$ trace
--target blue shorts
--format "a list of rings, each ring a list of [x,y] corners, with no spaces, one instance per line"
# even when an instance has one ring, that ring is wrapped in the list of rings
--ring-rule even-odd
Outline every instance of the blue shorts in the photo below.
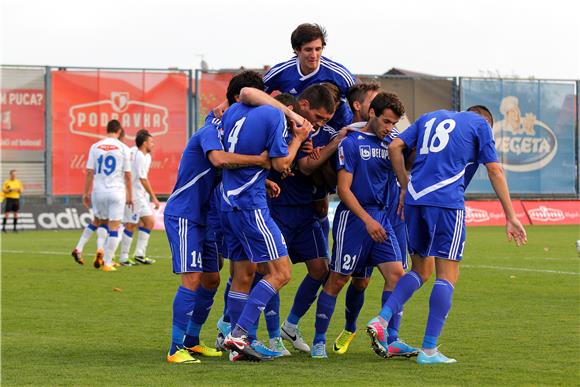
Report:
[[[408,268],[407,249],[407,237],[408,239],[406,226],[404,222],[397,222],[396,226],[391,223],[391,224],[398,243],[402,259],[403,268],[406,269]]]
[[[165,228],[170,247],[172,253],[173,269],[173,273],[178,274],[196,272],[219,272],[219,257],[216,242],[206,240],[206,227],[195,223],[189,219],[166,215],[165,214],[164,219]]]
[[[401,262],[402,258],[396,236],[387,218],[386,211],[378,209],[365,209],[369,215],[383,226],[389,238],[383,243],[375,243],[368,233],[364,224],[359,218],[341,203],[337,209],[333,226],[333,233],[334,241],[333,252],[330,264],[330,270],[345,275],[351,275],[357,278],[370,277],[373,267],[386,262]]]
[[[269,208],[261,208],[263,209],[245,210],[237,210],[230,212],[223,212],[224,216],[224,237],[229,259],[235,261],[249,260],[254,263],[261,263],[275,260],[288,255],[285,240],[279,228],[270,215]]]
[[[272,217],[280,229],[284,237],[288,249],[290,260],[295,264],[317,258],[328,258],[328,253],[327,244],[319,219],[316,215],[313,206],[309,205],[302,206],[271,206],[270,210]]]
[[[465,239],[465,211],[461,209],[453,209],[429,206],[423,206],[405,205],[405,216],[408,236],[409,252],[423,257],[432,256],[445,259],[461,261],[462,257]]]
[[[207,214],[206,223],[206,236],[207,240],[214,243],[217,247],[218,254],[224,256],[223,241],[223,230],[221,216],[220,205],[220,201],[219,190],[214,189],[209,204],[209,209]]]

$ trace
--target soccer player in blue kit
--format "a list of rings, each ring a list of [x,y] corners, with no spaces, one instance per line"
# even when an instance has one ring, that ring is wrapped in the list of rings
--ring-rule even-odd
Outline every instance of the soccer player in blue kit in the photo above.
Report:
[[[326,333],[335,307],[337,295],[352,276],[359,277],[368,276],[373,267],[382,264],[384,268],[385,280],[394,285],[404,273],[401,254],[396,237],[387,217],[387,209],[390,193],[387,182],[389,175],[390,164],[385,140],[404,112],[403,104],[395,94],[380,92],[371,102],[369,112],[369,121],[358,131],[350,132],[341,143],[338,150],[338,182],[337,189],[341,202],[337,208],[333,230],[334,241],[330,275],[318,297],[315,328],[316,332],[311,352],[312,358],[326,358]]]
[[[224,345],[232,351],[248,359],[257,360],[267,359],[252,348],[248,339],[248,334],[272,297],[291,279],[291,269],[287,249],[281,232],[271,216],[267,204],[266,191],[264,183],[268,173],[266,168],[247,167],[234,170],[224,170],[222,178],[222,216],[225,239],[229,257],[233,264],[233,276],[228,298],[228,306],[232,330],[225,338]],[[238,103],[231,106],[223,115],[224,141],[225,147],[229,153],[259,154],[267,149],[271,162],[272,168],[279,172],[287,171],[293,161],[303,141],[307,139],[312,127],[305,119],[303,126],[296,126],[295,122],[291,121],[293,137],[289,145],[285,140],[286,121],[282,112],[270,106],[253,107],[242,103]],[[252,281],[258,265],[262,265],[262,272],[267,273],[252,289]],[[234,361],[237,357],[229,358]]]
[[[173,305],[172,342],[167,358],[169,363],[200,363],[190,353],[197,353],[208,356],[218,356],[222,354],[199,343],[199,332],[209,313],[219,282],[219,269],[217,248],[208,234],[212,228],[208,223],[208,210],[214,188],[219,180],[216,168],[235,168],[245,165],[254,165],[258,167],[268,167],[270,163],[267,152],[251,155],[224,152],[218,128],[215,124],[209,122],[190,138],[181,158],[176,185],[167,202],[164,214],[165,227],[173,258],[173,272],[181,276],[182,284],[177,290]],[[248,71],[236,75],[230,82],[227,93],[229,99],[235,102],[235,98],[243,87],[262,87],[263,83],[257,73]]]
[[[289,60],[272,66],[263,77],[266,88],[266,92],[270,93],[274,91],[286,92],[296,96],[301,94],[309,86],[326,82],[330,82],[338,87],[343,99],[334,115],[328,124],[338,130],[352,122],[352,113],[346,101],[348,88],[356,83],[356,79],[349,70],[341,64],[323,56],[322,53],[326,45],[326,32],[324,28],[316,24],[305,23],[298,26],[291,34],[291,43],[295,56]]]
[[[305,262],[308,272],[298,289],[289,315],[280,329],[282,338],[289,340],[298,351],[311,352],[301,333],[298,324],[316,298],[318,291],[328,275],[328,255],[326,241],[315,214],[313,193],[314,185],[310,177],[314,173],[320,170],[336,151],[341,139],[348,133],[346,128],[338,132],[324,124],[333,116],[334,100],[331,91],[323,84],[310,86],[298,97],[297,112],[311,122],[316,129],[310,137],[313,147],[323,147],[316,158],[306,157],[305,152],[300,152],[292,166],[293,176],[283,179],[275,172],[271,172],[270,178],[281,186],[281,196],[269,201],[271,214],[282,232],[288,245],[290,258],[293,263]],[[247,88],[242,90],[240,98],[250,104],[267,104],[278,106],[274,99],[259,90]]]
[[[338,355],[345,354],[356,334],[357,320],[364,303],[365,290],[368,286],[372,271],[353,276],[346,292],[345,301],[345,328],[334,341],[333,350]],[[353,123],[350,127],[356,129],[360,129],[368,125],[370,105],[375,96],[381,91],[379,85],[375,83],[358,83],[349,89],[348,98],[353,114]],[[387,185],[389,201],[387,207],[387,216],[398,242],[404,268],[406,268],[407,248],[407,240],[405,224],[397,212],[400,191],[397,183],[396,176],[389,163]],[[402,310],[399,314],[393,315],[389,325],[388,348],[388,356],[401,356],[410,357],[418,354],[418,349],[410,346],[398,338],[398,332],[402,315]],[[382,306],[390,296],[398,277],[395,276],[394,281],[389,281],[391,272],[387,264],[379,264],[378,268],[386,280],[383,289],[381,300]],[[397,128],[393,126],[390,132],[384,139],[385,146],[400,134]]]
[[[329,83],[337,87],[341,98],[333,116],[327,125],[338,131],[352,122],[352,113],[347,102],[347,93],[349,88],[356,83],[356,78],[345,66],[322,55],[326,45],[326,30],[318,24],[302,23],[291,34],[291,45],[295,56],[287,61],[276,64],[263,76],[266,88],[266,92],[270,93],[277,90],[299,96],[309,86],[322,83]],[[326,240],[329,234],[328,207],[329,203],[326,190],[322,190],[315,199],[315,208],[323,229]]]
[[[422,349],[417,358],[418,364],[456,363],[455,359],[448,358],[437,350],[437,342],[451,307],[454,288],[459,276],[459,264],[462,258],[465,239],[465,221],[464,192],[479,164],[485,164],[490,181],[500,201],[506,217],[506,230],[508,241],[514,240],[518,246],[527,243],[526,231],[517,218],[510,199],[509,192],[503,170],[498,161],[492,129],[493,117],[486,107],[477,105],[471,107],[465,112],[456,112],[441,110],[425,114],[421,117],[390,144],[389,149],[391,160],[401,187],[400,210],[404,206],[404,214],[409,236],[409,249],[411,253],[412,269],[398,283],[391,296],[384,305],[379,315],[367,323],[367,331],[374,347],[385,350],[388,322],[435,271],[436,277],[429,301],[429,312]],[[409,178],[404,168],[403,149],[417,147],[416,155]]]

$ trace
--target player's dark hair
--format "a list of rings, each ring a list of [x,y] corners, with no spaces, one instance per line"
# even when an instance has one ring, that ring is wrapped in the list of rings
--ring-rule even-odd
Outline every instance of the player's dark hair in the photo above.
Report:
[[[280,102],[284,105],[287,106],[291,106],[293,107],[293,111],[296,112],[298,111],[298,102],[297,98],[292,95],[288,93],[281,93],[273,98]]]
[[[380,85],[377,83],[365,82],[361,82],[363,83],[358,83],[350,87],[347,92],[347,99],[350,107],[353,112],[354,110],[353,105],[356,100],[360,103],[363,103],[367,93],[369,92],[376,91],[380,91]]]
[[[493,116],[489,109],[486,106],[482,105],[474,105],[470,107],[467,110],[478,114],[484,117],[489,116],[486,118],[489,118],[490,126],[493,126],[494,121]]]
[[[135,138],[135,142],[138,149],[139,148],[143,145],[143,143],[147,141],[148,138],[152,137],[152,136],[148,130],[144,129],[140,129],[137,133]]]
[[[399,98],[395,93],[383,92],[379,92],[372,101],[369,109],[373,109],[376,116],[380,116],[385,109],[391,109],[396,115],[400,117],[405,114],[405,109],[403,104]]]
[[[122,129],[121,125],[119,121],[115,119],[111,120],[107,123],[107,133],[117,133]]]
[[[329,82],[326,82],[322,83],[322,85],[328,88],[331,93],[332,93],[335,104],[336,104],[340,103],[341,99],[341,92],[339,88],[334,84]]]
[[[9,171],[9,174],[15,173],[16,171],[17,170],[13,169]]]
[[[235,98],[240,94],[242,88],[247,87],[251,87],[256,88],[263,91],[265,87],[261,76],[257,72],[248,70],[240,73],[234,76],[230,81],[227,90],[226,95],[228,102],[230,106],[237,102]]]
[[[291,45],[294,50],[300,50],[304,44],[311,42],[317,39],[321,39],[323,49],[326,45],[326,40],[327,34],[325,28],[317,24],[303,23],[298,26],[291,34]]]
[[[300,100],[307,100],[309,103],[311,109],[318,109],[323,108],[330,114],[334,114],[335,108],[334,98],[332,94],[328,88],[321,84],[312,85],[307,88],[302,92],[298,98]]]

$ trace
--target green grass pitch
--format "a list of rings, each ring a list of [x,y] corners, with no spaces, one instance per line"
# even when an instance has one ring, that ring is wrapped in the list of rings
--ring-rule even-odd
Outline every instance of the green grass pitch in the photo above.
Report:
[[[86,266],[78,266],[69,255],[81,232],[29,232],[2,235],[1,356],[3,385],[159,385],[352,385],[542,385],[547,384],[576,385],[580,384],[580,261],[574,245],[580,234],[579,226],[528,227],[529,245],[519,248],[506,242],[502,227],[469,228],[461,275],[455,291],[453,306],[441,339],[443,353],[458,359],[458,364],[420,367],[411,359],[382,360],[372,352],[363,329],[365,322],[379,311],[382,280],[376,271],[366,295],[366,302],[359,319],[359,333],[346,356],[335,356],[330,346],[344,324],[344,291],[339,297],[328,335],[329,360],[315,360],[296,352],[290,357],[267,363],[231,363],[224,359],[202,359],[202,364],[178,366],[165,363],[170,337],[172,300],[180,279],[171,274],[168,244],[163,232],[153,232],[149,252],[159,259],[155,265],[123,268],[113,274],[93,270],[88,257]],[[432,280],[406,305],[400,336],[411,344],[421,345]],[[288,313],[296,287],[305,273],[304,266],[294,266],[292,282],[282,291],[282,318]],[[220,290],[209,319],[202,332],[205,343],[214,343],[215,324],[222,310],[223,298]],[[313,339],[313,307],[301,323],[306,339]],[[259,334],[262,339],[267,337],[262,319]],[[86,253],[94,251],[93,240],[87,246]],[[226,271],[222,271],[222,284],[227,278]]]

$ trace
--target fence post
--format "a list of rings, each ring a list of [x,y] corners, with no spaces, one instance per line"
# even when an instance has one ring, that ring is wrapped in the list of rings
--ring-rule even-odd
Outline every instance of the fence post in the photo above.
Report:
[[[186,141],[192,134],[193,117],[192,115],[194,114],[193,109],[193,94],[192,96],[193,91],[192,86],[193,88],[192,79],[192,71],[190,68],[189,70],[187,70],[188,77],[188,81],[187,104],[188,108],[187,123],[187,136]]]
[[[52,131],[52,86],[51,67],[46,65],[45,70],[45,148],[45,195],[47,204],[52,204],[53,198],[53,186],[52,179],[53,169],[52,160],[53,156]]]
[[[197,69],[195,71],[195,86],[194,107],[194,125],[195,131],[197,131],[199,127],[199,117],[200,99],[199,78],[200,78],[201,70]]]
[[[580,164],[579,166],[580,160],[580,139],[577,137],[580,137],[580,98],[577,97],[580,92],[580,79],[576,83],[576,123],[575,127],[576,133],[575,131],[576,137],[576,149],[574,153],[576,153],[576,197],[580,199]]]
[[[461,83],[462,77],[455,77],[454,80],[452,93],[453,97],[453,102],[454,110],[459,111],[461,111],[462,108],[461,103]]]

